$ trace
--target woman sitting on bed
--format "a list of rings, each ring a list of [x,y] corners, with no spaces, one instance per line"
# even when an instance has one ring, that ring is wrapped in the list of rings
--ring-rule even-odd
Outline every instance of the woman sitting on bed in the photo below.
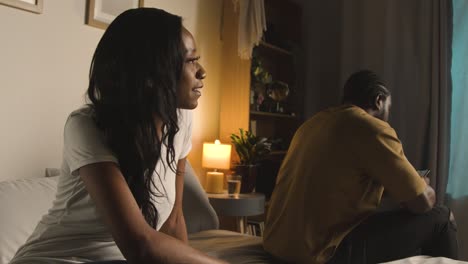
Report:
[[[193,36],[182,26],[180,17],[152,8],[140,8],[126,11],[116,18],[105,32],[96,49],[91,66],[89,86],[87,94],[91,103],[71,113],[65,125],[62,173],[59,180],[57,193],[53,206],[40,222],[26,244],[19,249],[11,263],[80,263],[115,260],[132,263],[223,263],[189,247],[187,243],[187,233],[182,208],[182,196],[183,180],[186,158],[191,148],[191,130],[192,118],[190,110],[196,108],[206,73],[200,64]]]

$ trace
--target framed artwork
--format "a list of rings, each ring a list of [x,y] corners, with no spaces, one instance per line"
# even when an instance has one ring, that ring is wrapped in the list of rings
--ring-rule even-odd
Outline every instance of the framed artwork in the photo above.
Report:
[[[102,29],[106,29],[109,24],[121,13],[126,10],[134,8],[143,7],[144,3],[144,0],[87,0],[87,5],[86,24]]]
[[[0,4],[28,11],[35,13],[42,13],[43,7],[43,0],[0,0]]]

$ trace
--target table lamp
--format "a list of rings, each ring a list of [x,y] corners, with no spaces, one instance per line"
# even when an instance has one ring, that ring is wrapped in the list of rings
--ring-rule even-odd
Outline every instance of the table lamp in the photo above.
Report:
[[[208,171],[206,177],[206,192],[211,193],[223,193],[224,188],[224,173],[216,171],[219,169],[230,169],[231,144],[221,144],[219,140],[215,140],[215,143],[204,143],[203,146],[202,163],[202,167],[210,169],[215,169],[212,171]]]

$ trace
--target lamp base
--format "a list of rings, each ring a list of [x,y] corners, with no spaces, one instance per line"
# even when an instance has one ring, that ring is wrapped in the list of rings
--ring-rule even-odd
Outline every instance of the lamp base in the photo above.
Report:
[[[206,183],[205,188],[206,192],[211,193],[215,193],[217,194],[224,193],[224,173],[220,172],[213,171],[211,172],[207,172],[206,177]]]

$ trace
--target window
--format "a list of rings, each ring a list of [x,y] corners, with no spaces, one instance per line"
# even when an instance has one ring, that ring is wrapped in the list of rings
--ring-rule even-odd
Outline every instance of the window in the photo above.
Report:
[[[453,0],[453,28],[452,51],[452,68],[451,72],[452,78],[452,100],[451,123],[450,163],[449,168],[449,175],[447,191],[452,197],[457,198],[468,195],[468,106],[468,13],[468,1],[464,0]]]

